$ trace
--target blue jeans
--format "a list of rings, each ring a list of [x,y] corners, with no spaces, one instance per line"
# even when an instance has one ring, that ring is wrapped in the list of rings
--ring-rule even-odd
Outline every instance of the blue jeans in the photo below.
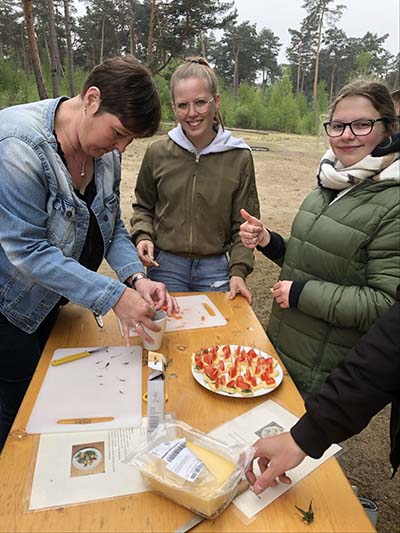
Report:
[[[196,292],[219,291],[223,292],[229,290],[229,273],[228,260],[225,254],[197,259],[192,259],[173,254],[162,250],[156,250],[155,258],[161,267],[149,267],[147,271],[148,277],[154,281],[163,282],[167,287],[170,292]]]

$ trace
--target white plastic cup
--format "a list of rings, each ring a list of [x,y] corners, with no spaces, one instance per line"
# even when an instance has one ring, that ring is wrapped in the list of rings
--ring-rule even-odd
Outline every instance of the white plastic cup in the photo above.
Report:
[[[166,326],[167,316],[166,312],[162,310],[158,310],[152,319],[153,323],[159,327],[160,331],[155,332],[155,331],[150,330],[142,324],[143,328],[148,335],[153,339],[153,343],[150,343],[143,339],[143,347],[147,350],[158,350],[161,346],[163,337]]]

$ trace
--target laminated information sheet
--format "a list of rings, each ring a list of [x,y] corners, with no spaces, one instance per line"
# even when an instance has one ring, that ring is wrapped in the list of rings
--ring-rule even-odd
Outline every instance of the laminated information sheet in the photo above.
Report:
[[[288,430],[298,421],[297,417],[273,401],[269,400],[210,432],[211,436],[228,444],[251,445],[259,438],[271,436]],[[269,488],[259,498],[249,489],[237,497],[232,501],[246,517],[251,518],[284,493],[289,490],[310,473],[328,459],[343,449],[337,445],[332,445],[320,459],[305,458],[301,464],[287,473],[292,481],[292,485],[280,484],[274,488]],[[258,476],[257,464],[255,461],[254,466],[254,471]]]
[[[72,433],[45,434],[41,436],[32,486],[29,510],[39,509],[97,500],[148,491],[138,470],[122,462],[126,456],[146,440],[147,422],[144,418],[142,427]]]

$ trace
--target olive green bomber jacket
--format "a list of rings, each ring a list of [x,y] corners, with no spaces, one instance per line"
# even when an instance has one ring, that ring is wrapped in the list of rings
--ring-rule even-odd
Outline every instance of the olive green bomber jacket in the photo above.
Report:
[[[252,271],[254,262],[253,252],[242,245],[239,235],[239,229],[243,220],[239,211],[242,208],[259,217],[259,205],[255,181],[253,158],[249,149],[235,149],[198,156],[175,143],[171,138],[163,138],[151,144],[147,150],[140,169],[135,190],[136,200],[133,204],[134,213],[131,220],[132,238],[135,244],[144,239],[151,239],[157,247],[168,252],[197,258],[229,252],[229,261],[230,274],[244,278]]]
[[[291,235],[287,243],[280,279],[285,280],[296,280],[305,282],[297,308],[282,309],[274,302],[271,316],[267,331],[274,345],[299,388],[306,392],[317,390],[331,370],[335,368],[378,317],[393,303],[400,278],[400,186],[398,181],[373,182],[369,180],[361,184],[333,203],[333,190],[317,188],[307,196],[294,220]]]

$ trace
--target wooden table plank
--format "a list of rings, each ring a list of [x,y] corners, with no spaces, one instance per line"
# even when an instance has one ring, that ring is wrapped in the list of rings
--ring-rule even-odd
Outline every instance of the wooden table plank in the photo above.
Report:
[[[57,348],[93,346],[123,345],[113,312],[104,317],[105,328],[99,330],[91,312],[70,304],[63,310],[47,345],[0,458],[0,532],[63,532],[78,531],[131,532],[174,531],[193,516],[189,511],[155,494],[146,493],[61,508],[31,512],[27,511],[39,436],[25,434],[25,428],[53,353]],[[243,399],[220,396],[206,390],[193,380],[190,368],[191,353],[196,349],[218,343],[252,345],[276,356],[275,352],[253,312],[241,296],[230,302],[226,293],[208,293],[210,297],[228,321],[227,326],[169,333],[165,335],[161,352],[169,349],[173,362],[167,373],[176,375],[167,379],[169,399],[166,411],[176,413],[177,417],[199,429],[206,432],[254,407],[267,399],[272,399],[299,416],[303,410],[303,403],[296,388],[285,370],[282,385],[267,396]],[[282,531],[365,532],[375,531],[335,459],[331,459],[249,521],[232,505],[215,521],[205,521],[194,528],[196,532]],[[316,520],[310,525],[303,524],[293,505],[306,505],[312,497]],[[147,369],[143,368],[143,379],[147,377]],[[139,339],[132,339],[133,344],[139,344]]]

